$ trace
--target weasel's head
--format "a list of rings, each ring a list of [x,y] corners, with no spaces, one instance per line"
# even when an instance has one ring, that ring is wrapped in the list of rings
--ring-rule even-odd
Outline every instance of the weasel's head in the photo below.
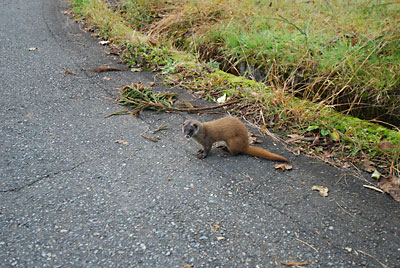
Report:
[[[184,136],[188,139],[189,139],[198,134],[201,124],[199,121],[195,120],[188,120],[183,123],[183,125],[182,129]]]

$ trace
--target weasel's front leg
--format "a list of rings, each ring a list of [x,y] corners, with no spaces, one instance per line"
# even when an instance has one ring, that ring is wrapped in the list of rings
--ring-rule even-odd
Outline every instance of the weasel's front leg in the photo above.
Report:
[[[207,157],[211,149],[212,145],[206,144],[207,145],[203,145],[203,149],[200,149],[198,152],[197,156],[199,159],[203,159],[203,158]]]
[[[206,157],[207,155],[204,150],[205,149],[199,149],[197,154],[197,158],[202,159]]]

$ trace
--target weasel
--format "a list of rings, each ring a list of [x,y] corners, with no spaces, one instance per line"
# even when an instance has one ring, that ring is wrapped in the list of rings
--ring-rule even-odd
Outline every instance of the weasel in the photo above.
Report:
[[[245,125],[238,118],[232,117],[226,117],[211,121],[202,123],[196,120],[188,120],[183,123],[183,133],[187,139],[193,138],[204,147],[199,150],[197,157],[201,159],[207,157],[213,144],[218,141],[225,141],[231,155],[236,155],[241,153],[266,159],[286,162],[290,161],[286,158],[277,154],[272,153],[259,147],[249,146],[248,141],[248,131]]]

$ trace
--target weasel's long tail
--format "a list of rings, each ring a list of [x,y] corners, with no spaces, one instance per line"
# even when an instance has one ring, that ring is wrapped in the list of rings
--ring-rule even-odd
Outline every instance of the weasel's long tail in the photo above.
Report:
[[[286,162],[290,161],[288,159],[284,157],[277,154],[272,153],[264,149],[257,147],[253,146],[249,146],[246,151],[245,154],[247,154],[253,156],[270,160],[281,161]]]

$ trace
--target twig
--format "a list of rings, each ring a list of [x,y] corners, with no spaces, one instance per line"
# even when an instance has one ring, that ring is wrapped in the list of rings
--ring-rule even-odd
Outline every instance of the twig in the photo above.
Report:
[[[156,129],[152,131],[153,134],[160,131],[164,130],[168,130],[168,127],[164,125],[162,126],[161,126]]]
[[[295,239],[311,248],[318,253],[319,253],[318,249],[317,249],[313,246],[310,244],[300,239],[296,238]]]
[[[214,106],[203,107],[195,108],[179,108],[169,107],[165,105],[158,103],[153,103],[140,100],[129,97],[126,97],[130,100],[142,103],[146,105],[147,105],[147,107],[151,106],[153,107],[157,107],[165,110],[172,111],[190,112],[195,111],[202,111],[206,110],[217,109],[226,106],[234,104],[239,102],[239,100],[237,100]]]
[[[122,115],[127,114],[130,112],[127,110],[123,110],[115,112],[114,112],[110,114],[104,116],[104,118],[106,118],[110,117],[114,115]]]
[[[389,268],[388,266],[381,262],[375,257],[370,254],[367,253],[360,250],[356,250],[359,252],[374,259],[376,261],[383,267],[385,268]]]
[[[384,191],[374,186],[368,185],[363,185],[363,187],[367,188],[372,189],[379,192],[384,193]]]
[[[160,138],[156,137],[150,137],[143,134],[141,134],[142,137],[153,142],[156,142],[160,140]]]
[[[344,212],[353,217],[354,217],[356,216],[347,211],[336,201],[335,202]]]

